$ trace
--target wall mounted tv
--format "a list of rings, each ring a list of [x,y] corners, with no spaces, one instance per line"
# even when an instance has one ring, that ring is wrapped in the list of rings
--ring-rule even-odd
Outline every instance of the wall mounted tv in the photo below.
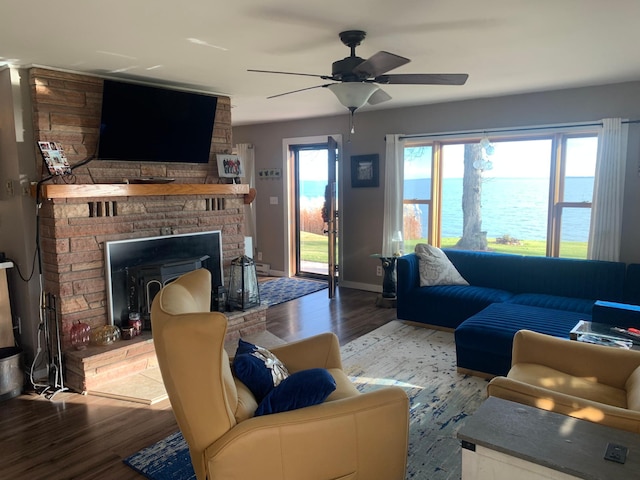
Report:
[[[105,160],[169,162],[208,163],[217,102],[217,97],[201,94],[109,80],[105,80],[104,85],[99,142],[97,158]]]

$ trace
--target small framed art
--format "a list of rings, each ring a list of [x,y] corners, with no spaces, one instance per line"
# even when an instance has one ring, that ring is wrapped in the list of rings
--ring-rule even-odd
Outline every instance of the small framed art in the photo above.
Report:
[[[39,141],[38,144],[48,170],[51,175],[67,175],[72,173],[71,168],[64,151],[62,144],[57,142],[51,142]]]
[[[240,157],[235,154],[217,154],[218,174],[220,178],[233,178],[244,177],[244,166]]]
[[[379,154],[370,154],[366,155],[351,156],[351,186],[355,188],[364,187],[379,187]]]

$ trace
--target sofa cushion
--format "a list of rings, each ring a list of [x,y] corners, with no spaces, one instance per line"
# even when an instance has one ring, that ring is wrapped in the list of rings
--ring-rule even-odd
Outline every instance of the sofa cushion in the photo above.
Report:
[[[404,295],[407,300],[402,310],[398,309],[399,318],[423,322],[450,328],[454,328],[469,317],[479,312],[494,302],[504,302],[513,295],[506,291],[482,287],[451,285],[444,285],[413,289]]]
[[[516,332],[524,329],[568,339],[570,330],[581,320],[591,320],[590,315],[569,311],[506,303],[494,303],[461,323],[455,331],[457,366],[461,368],[497,375],[506,375],[511,366],[513,339]]]
[[[594,301],[580,298],[566,297],[546,294],[530,293],[516,294],[506,302],[516,304],[571,311],[587,314],[591,314],[594,303]]]
[[[328,370],[321,368],[302,370],[292,374],[281,382],[277,387],[273,388],[269,394],[261,401],[255,413],[255,416],[284,412],[318,404],[323,402],[336,388],[336,383]]]
[[[522,292],[517,287],[517,283],[522,271],[521,262],[522,256],[518,255],[481,251],[469,251],[449,248],[442,250],[451,261],[459,272],[471,285],[491,288],[513,292]]]
[[[624,390],[600,383],[592,379],[573,376],[546,366],[537,364],[523,363],[512,366],[506,377],[556,392],[621,408],[627,408],[627,396]]]
[[[272,389],[289,376],[289,372],[279,359],[271,352],[267,349],[239,339],[237,348],[233,363],[233,369],[237,378],[246,385],[256,398],[259,403]]]
[[[584,260],[563,258],[526,256],[520,260],[521,275],[514,289],[510,289],[515,293],[537,293],[595,300],[600,299],[614,301],[621,301],[623,296],[625,269],[625,263],[590,260]]]
[[[451,285],[468,285],[468,283],[460,274],[452,263],[441,249],[427,244],[417,244],[415,248],[415,252],[419,259],[420,286]]]

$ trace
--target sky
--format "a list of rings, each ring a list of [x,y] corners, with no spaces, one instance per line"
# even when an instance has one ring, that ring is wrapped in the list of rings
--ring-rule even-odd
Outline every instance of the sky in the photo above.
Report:
[[[525,177],[549,177],[551,150],[551,140],[530,140],[524,141],[494,142],[495,153],[487,158],[493,163],[493,169],[485,171],[484,176],[489,178],[506,177],[512,178]],[[594,176],[597,147],[597,137],[588,138],[572,138],[568,140],[566,176]],[[443,154],[444,163],[443,174],[445,178],[462,178],[463,172],[464,144],[444,145]],[[430,162],[420,158],[405,158],[405,179],[430,178]],[[431,148],[424,148],[424,154],[428,159],[431,154]]]

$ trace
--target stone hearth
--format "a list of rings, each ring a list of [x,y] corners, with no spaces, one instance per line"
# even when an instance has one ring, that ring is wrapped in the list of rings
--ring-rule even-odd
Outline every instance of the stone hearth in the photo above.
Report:
[[[151,332],[143,332],[143,334],[130,340],[120,340],[110,345],[104,346],[90,346],[83,350],[68,350],[65,355],[65,386],[77,392],[82,392],[98,389],[108,382],[130,376],[150,368],[154,368],[158,366]],[[226,313],[229,322],[225,342],[236,341],[241,337],[266,330],[266,314],[267,306],[263,305],[243,312],[239,311]]]

